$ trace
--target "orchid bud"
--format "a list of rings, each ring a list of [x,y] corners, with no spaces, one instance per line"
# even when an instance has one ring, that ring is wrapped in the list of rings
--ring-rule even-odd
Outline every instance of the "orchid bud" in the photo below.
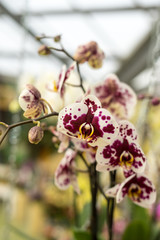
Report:
[[[38,53],[41,55],[49,55],[51,52],[49,48],[45,45],[41,45],[39,49],[38,48]]]
[[[34,144],[38,144],[42,139],[44,135],[43,129],[42,128],[38,126],[35,126],[31,128],[28,133],[28,138],[30,143]]]
[[[61,35],[58,35],[54,37],[54,41],[56,42],[60,42],[61,40]]]
[[[151,104],[155,106],[159,105],[160,103],[160,98],[155,97],[151,100]]]
[[[76,52],[75,53],[74,58],[77,62],[82,63],[87,62],[88,60],[89,65],[94,68],[100,68],[102,66],[102,62],[104,58],[104,53],[99,47],[97,43],[93,41],[90,42],[84,45],[79,46]]]
[[[104,53],[103,52],[100,54],[96,54],[90,57],[88,61],[88,63],[91,67],[96,69],[101,68],[103,63]]]

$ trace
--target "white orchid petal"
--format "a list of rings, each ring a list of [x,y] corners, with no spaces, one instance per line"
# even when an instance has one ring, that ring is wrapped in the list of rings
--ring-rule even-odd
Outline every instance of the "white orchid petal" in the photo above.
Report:
[[[119,192],[120,184],[118,184],[113,187],[108,189],[104,189],[105,194],[109,197],[111,197],[115,198],[117,194],[118,190]]]

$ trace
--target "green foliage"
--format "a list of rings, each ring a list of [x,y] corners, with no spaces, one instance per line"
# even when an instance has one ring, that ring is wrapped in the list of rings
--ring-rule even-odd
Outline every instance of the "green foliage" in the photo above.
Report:
[[[139,206],[132,203],[131,204],[131,216],[132,220],[141,220],[145,222],[146,223],[150,223],[150,219],[151,221],[149,214],[148,215],[148,210],[145,208],[143,208]]]
[[[160,240],[160,230],[159,226],[153,225],[152,224],[151,238],[150,240]]]
[[[106,206],[102,206],[99,212],[98,211],[99,216],[98,223],[98,231],[101,232],[102,232],[103,227],[105,222],[106,222],[106,213],[107,209],[106,211]]]
[[[123,235],[122,240],[129,240],[127,239],[133,240],[137,239],[146,240],[150,240],[151,236],[152,227],[151,220],[150,215],[149,217],[148,210],[144,208],[143,208],[132,203],[130,203],[131,205],[131,217],[132,221],[130,223],[127,227]]]
[[[91,240],[92,238],[91,237],[91,233],[88,231],[86,231],[81,229],[75,228],[73,231],[74,240]],[[105,240],[100,236],[98,236],[98,240]]]
[[[73,233],[74,237],[74,240],[83,240],[81,239],[87,240],[91,240],[91,236],[90,232],[84,230],[78,229],[74,229]]]
[[[89,220],[90,222],[91,208],[91,204],[90,203],[86,203],[84,206],[82,211],[79,216],[79,225],[80,227],[85,226],[85,225]]]
[[[145,219],[143,220],[134,220],[129,224],[124,233],[122,237],[122,240],[133,240],[137,239],[138,240],[138,239],[145,240],[150,240],[150,230],[149,225],[145,223]]]

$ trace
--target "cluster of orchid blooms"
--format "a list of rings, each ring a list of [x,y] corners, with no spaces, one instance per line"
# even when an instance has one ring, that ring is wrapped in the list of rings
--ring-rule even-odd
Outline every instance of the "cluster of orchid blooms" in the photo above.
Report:
[[[75,70],[76,63],[74,61],[69,70],[63,67],[58,79],[53,81],[46,86],[46,91],[50,91],[53,95],[55,94],[61,98],[63,102],[63,107],[58,114],[58,119],[57,128],[53,127],[48,127],[54,136],[53,139],[54,142],[58,140],[60,142],[58,152],[65,152],[64,157],[60,163],[55,173],[55,183],[58,188],[65,190],[71,185],[78,194],[80,191],[76,176],[76,164],[75,159],[79,151],[84,153],[89,164],[97,162],[96,170],[100,172],[113,171],[119,168],[123,170],[125,179],[122,183],[118,184],[113,187],[106,190],[105,193],[108,197],[116,197],[117,203],[121,202],[127,194],[134,203],[143,207],[150,207],[154,202],[156,198],[156,192],[154,186],[144,173],[146,165],[146,158],[137,140],[137,135],[134,125],[127,120],[132,116],[137,100],[136,94],[127,84],[120,82],[117,76],[113,74],[109,74],[106,78],[103,83],[99,83],[94,86],[88,88],[86,93],[85,93],[72,103],[66,106],[64,98],[67,88],[67,82]],[[43,99],[39,90],[29,83],[19,96],[19,103],[24,112],[24,117],[34,119],[39,117],[43,114],[48,114],[48,109],[54,111],[54,104],[50,104],[48,99]],[[102,62],[104,58],[104,54],[96,42],[91,42],[78,48],[74,56],[75,61],[81,63],[88,62],[91,67],[98,68],[102,66]],[[40,142],[43,136],[43,129],[38,121],[36,126],[30,129],[29,134],[29,141],[36,144]]]

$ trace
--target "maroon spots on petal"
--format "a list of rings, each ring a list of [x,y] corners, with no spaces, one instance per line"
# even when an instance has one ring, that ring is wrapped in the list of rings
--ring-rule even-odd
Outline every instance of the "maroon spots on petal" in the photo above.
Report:
[[[80,107],[79,109],[78,107],[78,111],[81,111]]]
[[[101,118],[103,119],[101,120],[105,120],[106,118],[106,116],[104,114]]]
[[[100,118],[102,114],[102,111],[100,111],[99,114]]]
[[[77,117],[77,115],[72,116],[76,119]]]
[[[23,96],[23,98],[26,102],[30,102],[30,96]]]
[[[110,120],[112,118],[109,116],[107,116],[107,120]]]
[[[108,126],[103,127],[103,131],[109,133],[114,133],[115,127],[111,124],[106,125]]]
[[[94,132],[92,136],[93,140],[94,139],[98,137],[103,137],[103,133],[100,127],[99,120],[100,119],[96,116],[94,117],[93,118],[92,123],[90,124],[92,124],[94,128]]]
[[[91,111],[95,112],[98,108],[97,104],[93,101],[88,98],[89,99],[84,100],[86,101],[83,103],[87,105],[90,110],[91,108]]]
[[[71,120],[71,116],[67,114],[64,116],[64,117],[63,121],[64,125],[70,121]]]
[[[63,120],[64,128],[71,132],[72,133],[76,134],[74,133],[79,132],[79,128],[81,125],[82,124],[86,122],[86,114],[82,114],[82,115],[75,119],[72,119],[72,117],[70,115],[66,114]]]
[[[132,129],[129,129],[127,130],[127,134],[128,136],[132,135],[133,137],[132,133]]]

